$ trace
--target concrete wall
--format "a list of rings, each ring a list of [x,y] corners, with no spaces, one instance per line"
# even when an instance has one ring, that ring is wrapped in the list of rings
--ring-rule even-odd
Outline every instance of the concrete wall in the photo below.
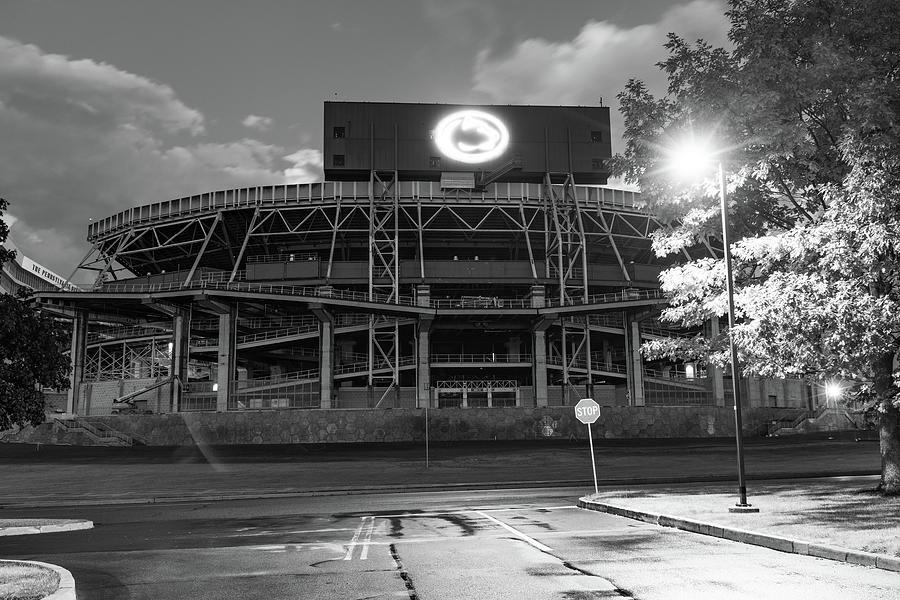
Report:
[[[416,404],[415,388],[410,387],[394,388],[389,390],[385,387],[341,387],[336,390],[335,407],[343,409],[363,409],[373,407],[381,401],[380,408],[414,408]]]
[[[801,380],[793,379],[765,379],[751,376],[742,382],[743,400],[743,406],[760,407],[787,407],[810,408],[811,404],[806,383]],[[725,378],[726,394],[731,388],[731,379]]]
[[[119,431],[144,440],[148,445],[177,446],[185,445],[380,442],[414,442],[425,440],[425,410],[400,408],[387,410],[286,410],[148,415],[120,415],[89,418],[93,422],[102,422]],[[587,438],[587,427],[575,419],[573,407],[547,407],[543,408],[506,408],[428,409],[429,438],[434,441],[514,440]],[[658,438],[704,438],[733,436],[733,410],[713,407],[603,407],[599,421],[593,425],[592,432],[596,439]],[[65,439],[51,423],[19,432],[8,432],[0,438],[6,441],[53,443],[87,443],[82,440]],[[764,433],[768,422],[782,415],[796,416],[796,409],[747,409],[744,415],[745,431],[749,437]]]
[[[127,404],[114,404],[114,400],[136,391],[147,388],[155,384],[160,380],[153,378],[141,379],[86,382],[80,384],[77,414],[82,415],[99,416],[112,414],[114,408],[128,408]],[[167,412],[171,410],[170,405],[171,392],[170,385],[167,384],[134,397],[133,400],[139,410],[149,410],[155,412]]]

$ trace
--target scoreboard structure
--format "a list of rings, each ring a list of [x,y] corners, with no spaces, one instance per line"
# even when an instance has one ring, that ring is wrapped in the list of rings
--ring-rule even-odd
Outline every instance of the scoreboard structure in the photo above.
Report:
[[[609,175],[606,163],[611,156],[609,107],[576,106],[492,106],[398,103],[326,102],[324,108],[324,154],[326,179],[337,181],[368,180],[372,171],[395,171],[402,180],[445,181],[447,187],[478,188],[493,182],[542,182],[546,174],[572,174],[577,184],[605,184]]]

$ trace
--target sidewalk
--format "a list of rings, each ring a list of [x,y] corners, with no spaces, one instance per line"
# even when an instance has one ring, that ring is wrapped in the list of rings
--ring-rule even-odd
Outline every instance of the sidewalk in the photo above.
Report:
[[[4,519],[0,518],[0,536],[37,534],[44,533],[51,533],[80,530],[93,528],[93,522],[89,520],[65,519]]]
[[[900,572],[900,497],[882,497],[874,491],[879,479],[875,476],[834,478],[784,482],[748,482],[748,503],[759,509],[759,513],[731,513],[728,509],[738,501],[737,485],[702,485],[633,486],[586,496],[579,501],[581,507],[698,533],[763,546],[786,552],[809,555]]]

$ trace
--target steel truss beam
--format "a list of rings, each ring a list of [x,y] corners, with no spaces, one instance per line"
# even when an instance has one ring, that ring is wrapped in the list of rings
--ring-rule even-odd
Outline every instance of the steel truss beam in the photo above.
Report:
[[[548,227],[548,235],[545,251],[549,274],[557,279],[560,305],[579,301],[586,302],[589,295],[588,282],[588,250],[583,217],[583,211],[579,205],[572,173],[567,174],[561,189],[551,184],[551,173],[546,173],[544,183],[548,217],[552,220],[552,228]],[[586,364],[588,392],[592,383],[590,331],[586,320],[582,323],[570,319],[561,321],[559,344],[555,351],[559,354],[563,368],[563,380],[565,392],[565,403],[570,405],[571,371],[576,363]],[[555,350],[551,342],[551,355]]]
[[[370,174],[369,199],[369,258],[368,291],[370,299],[383,298],[388,302],[396,302],[399,298],[399,221],[400,217],[398,193],[399,180],[397,171],[379,172],[373,169]],[[399,321],[395,318],[381,321],[373,314],[369,320],[368,385],[374,386],[376,364],[385,364],[389,367],[391,382],[375,406],[379,406],[392,389],[396,392],[399,388],[400,339],[399,332]]]
[[[124,246],[128,243],[132,236],[132,232],[127,232],[124,236],[106,243],[95,244],[81,260],[66,281],[67,284],[81,269],[97,272],[91,289],[97,289],[106,279],[108,274],[114,279],[118,279],[118,274],[124,271],[130,271],[123,266],[116,263],[116,259]]]
[[[108,275],[117,280],[120,273],[127,272],[133,275],[140,275],[141,266],[154,263],[158,251],[176,252],[185,259],[186,264],[192,265],[190,276],[201,263],[204,254],[211,243],[218,249],[229,251],[230,241],[224,228],[217,227],[222,219],[222,211],[171,223],[162,222],[133,227],[118,237],[97,242],[76,268],[76,272],[81,269],[98,271],[93,286],[94,290],[104,284]]]
[[[87,350],[85,361],[84,381],[101,381],[168,377],[171,367],[171,354],[168,337],[161,339],[148,339],[132,342],[128,340],[116,343],[101,344]]]

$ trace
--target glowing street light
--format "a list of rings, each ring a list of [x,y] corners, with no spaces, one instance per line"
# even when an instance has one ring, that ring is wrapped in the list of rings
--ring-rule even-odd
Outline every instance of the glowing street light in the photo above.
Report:
[[[843,395],[843,386],[840,382],[834,381],[829,381],[825,383],[824,388],[825,395],[827,400],[833,402],[838,401]]]
[[[692,137],[688,141],[668,152],[668,169],[681,181],[696,181],[708,175],[713,164],[713,158],[714,151],[709,148],[709,144],[704,140]]]
[[[670,153],[669,168],[677,173],[680,179],[696,178],[709,172],[711,165],[717,163],[717,168],[722,224],[728,306],[729,342],[732,366],[732,387],[734,402],[735,432],[739,490],[740,501],[734,506],[728,508],[730,512],[758,512],[758,508],[752,507],[747,501],[743,449],[742,419],[738,359],[734,338],[735,315],[730,232],[724,171],[721,160],[715,159],[715,152],[710,149],[708,144],[700,140],[693,139]]]

